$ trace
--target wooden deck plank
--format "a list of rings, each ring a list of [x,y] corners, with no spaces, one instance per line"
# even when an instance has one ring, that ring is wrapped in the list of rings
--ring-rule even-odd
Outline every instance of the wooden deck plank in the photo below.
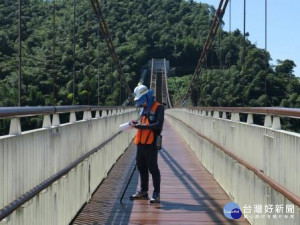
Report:
[[[139,186],[138,176],[138,172],[135,173],[126,193],[122,205],[119,200],[134,164],[135,150],[134,148],[129,149],[113,168],[105,181],[100,186],[93,196],[89,203],[84,207],[72,224],[81,225],[122,224],[158,224],[171,225],[178,224],[183,225],[187,224],[191,225],[195,224],[199,225],[220,225],[239,224],[244,225],[249,224],[245,219],[233,220],[227,219],[223,214],[223,207],[230,201],[228,196],[211,175],[201,164],[189,147],[179,135],[170,126],[166,120],[163,133],[163,150],[159,152],[159,156],[158,161],[161,173],[161,204],[151,204],[146,200],[129,201],[129,196],[136,191]],[[153,189],[151,175],[150,175],[149,186],[150,190],[148,195],[151,195]]]
[[[223,206],[231,201],[228,196],[211,175],[201,164],[195,155],[181,137],[170,126],[167,121],[164,126],[163,139],[163,150],[160,152],[158,161],[161,174],[161,204],[150,204],[144,200],[134,201],[130,217],[129,224],[217,224],[221,225],[230,224],[249,224],[245,219],[233,220],[227,219],[223,214]],[[152,184],[150,178],[150,190],[149,194],[152,194]]]

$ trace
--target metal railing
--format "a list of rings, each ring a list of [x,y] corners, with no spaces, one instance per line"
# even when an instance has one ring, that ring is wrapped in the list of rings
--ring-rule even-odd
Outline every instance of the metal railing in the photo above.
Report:
[[[93,106],[83,105],[79,106],[48,106],[26,107],[0,107],[0,119],[10,119],[10,123],[8,135],[17,135],[21,134],[22,130],[20,118],[38,116],[43,116],[43,122],[42,128],[48,128],[52,126],[56,126],[60,125],[60,119],[59,115],[61,114],[70,113],[69,119],[69,123],[73,123],[77,121],[76,114],[77,113],[83,112],[83,120],[92,119],[92,112],[95,112],[94,118],[100,118],[101,115],[105,116],[115,114],[130,109],[134,110],[134,107],[124,107],[120,106],[116,107],[104,106]],[[52,114],[52,123],[50,117]]]
[[[136,108],[132,107],[65,106],[55,107],[16,107],[0,108],[0,119],[10,119],[10,135],[0,136],[0,168],[3,168],[0,172],[0,223],[11,224],[16,224],[20,221],[25,224],[66,224],[70,222],[81,207],[89,198],[111,167],[128,146],[134,136],[133,132],[119,132],[119,125],[138,117],[139,113]],[[38,116],[43,115],[43,128],[22,132],[20,126],[20,119],[24,117]],[[65,114],[70,113],[69,123],[60,124],[59,114]],[[75,113],[83,112],[83,119],[77,120]],[[41,205],[35,211],[31,211],[31,205]],[[77,190],[70,198],[69,194],[71,189]],[[65,201],[59,200],[54,196],[61,196]],[[55,222],[46,220],[45,218],[54,218]],[[34,213],[34,217],[30,216]]]
[[[4,208],[0,210],[0,221],[8,216],[16,210],[22,206],[36,196],[41,192],[46,189],[61,178],[67,174],[73,169],[85,160],[98,151],[115,138],[122,132],[120,131],[111,137],[96,148],[90,151],[79,158],[52,176],[33,188],[19,197],[8,205],[4,207]]]
[[[135,107],[125,107],[117,106],[119,107],[101,106],[95,106],[81,105],[79,106],[39,106],[29,107],[31,106],[25,107],[0,107],[0,118],[24,117],[28,116],[43,115],[45,115],[65,113],[88,111],[104,111],[106,110],[108,112],[114,110],[122,110],[126,109],[133,108]]]
[[[281,120],[292,118],[296,120],[300,120],[300,109],[276,108],[259,108],[193,107],[190,108],[173,108],[166,111],[167,119],[183,137],[190,146],[203,165],[205,166],[227,193],[233,201],[237,202],[240,206],[257,204],[261,203],[270,204],[294,204],[295,208],[295,219],[292,224],[299,224],[300,206],[300,180],[298,174],[299,168],[299,159],[300,133],[288,131],[282,129]],[[253,119],[258,115],[263,124],[255,124]],[[283,222],[282,220],[274,221],[274,224],[291,224],[290,221]],[[260,224],[269,224],[262,220]]]
[[[298,108],[291,108],[271,107],[186,107],[186,109],[192,110],[212,112],[218,111],[219,112],[226,112],[235,113],[250,114],[269,115],[276,116],[294,118],[300,118],[300,109]]]

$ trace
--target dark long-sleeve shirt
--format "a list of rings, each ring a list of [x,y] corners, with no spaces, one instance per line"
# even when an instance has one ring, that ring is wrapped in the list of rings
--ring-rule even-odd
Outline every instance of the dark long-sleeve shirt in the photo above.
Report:
[[[156,110],[155,115],[154,121],[151,120],[151,118],[149,118],[149,125],[143,125],[139,124],[135,125],[135,128],[143,130],[148,129],[154,130],[155,133],[159,135],[162,130],[164,121],[164,109],[163,105],[159,105]],[[146,112],[144,112],[142,116],[147,114],[146,113]]]

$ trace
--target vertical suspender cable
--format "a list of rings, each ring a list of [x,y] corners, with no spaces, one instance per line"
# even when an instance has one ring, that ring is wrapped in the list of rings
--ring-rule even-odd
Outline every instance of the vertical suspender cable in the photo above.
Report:
[[[122,83],[121,76],[119,80],[121,81],[119,81],[120,83],[120,87],[119,96],[120,94],[119,100],[120,106],[122,103]]]
[[[194,87],[196,79],[199,75],[202,69],[207,53],[211,46],[213,42],[216,35],[216,33],[219,27],[219,24],[224,14],[229,0],[220,0],[219,6],[213,19],[210,30],[208,34],[207,38],[202,50],[201,55],[198,61],[198,63],[190,82],[188,89],[182,98],[180,102],[176,103],[176,106],[180,106],[179,105],[183,106],[186,102],[188,97],[190,97],[191,92],[193,87]]]
[[[19,10],[18,9],[19,13],[19,57],[18,55],[19,60],[19,64],[18,68],[19,70],[18,89],[18,106],[21,106],[21,101],[22,89],[21,85],[22,87],[22,36],[21,32],[22,24],[21,18],[22,20],[22,0],[19,0],[18,6]]]
[[[245,35],[246,31],[246,0],[244,0],[244,9],[243,24],[243,39],[244,37],[243,42],[243,69],[245,69],[245,45],[246,33]]]
[[[265,0],[265,49],[267,52],[267,0]]]
[[[265,52],[266,56],[265,63],[265,71],[266,69],[265,74],[265,107],[267,107],[268,96],[267,93],[267,74],[268,70],[267,65],[268,65],[267,60],[268,62],[267,47],[267,0],[265,0]]]
[[[229,31],[230,45],[230,55],[228,69],[229,67],[229,71],[230,73],[231,61],[231,40],[232,42],[231,37],[232,37],[231,28],[231,0],[229,0]]]
[[[97,97],[98,107],[100,104],[100,51],[98,45],[97,47],[98,55],[97,53],[98,61],[98,69],[97,84]],[[98,27],[97,31],[97,35],[100,41],[100,28]]]
[[[220,71],[222,68],[222,58],[221,43],[221,23],[219,23],[219,48],[220,62],[219,61],[220,65],[219,63]]]
[[[56,0],[53,0],[53,105],[56,105]]]
[[[73,69],[72,73],[73,77],[73,99],[72,104],[75,105],[75,70],[76,54],[76,35],[75,37],[76,31],[76,0],[73,0]]]
[[[244,19],[243,34],[244,37],[243,42],[243,70],[242,68],[243,73],[242,75],[243,85],[247,84],[246,83],[245,76],[245,54],[246,48],[245,50],[246,34],[246,0],[244,0],[244,17],[243,21]],[[243,107],[245,103],[245,95],[243,92],[242,100],[243,102]]]
[[[231,34],[231,0],[229,0],[229,31]]]
[[[122,79],[122,83],[126,92],[127,95],[129,96],[126,102],[122,103],[125,105],[131,101],[133,96],[130,88],[127,81],[126,80],[125,75],[123,71],[123,67],[116,52],[111,36],[109,32],[101,9],[100,4],[98,0],[90,0],[91,3],[96,15],[98,19],[100,31],[101,31],[103,35],[106,40],[109,51],[110,56],[111,55],[113,62],[117,68],[118,72]]]

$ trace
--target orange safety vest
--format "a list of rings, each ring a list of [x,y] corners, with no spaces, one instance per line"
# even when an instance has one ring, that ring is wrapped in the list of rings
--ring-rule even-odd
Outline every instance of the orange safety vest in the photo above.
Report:
[[[138,130],[135,137],[134,142],[136,145],[141,144],[145,144],[149,145],[153,143],[155,136],[153,130],[147,129],[143,130],[139,129]],[[151,114],[155,114],[157,108],[160,104],[159,103],[155,101],[151,108],[150,113]],[[141,119],[141,124],[144,125],[149,125],[149,120],[144,114]]]

